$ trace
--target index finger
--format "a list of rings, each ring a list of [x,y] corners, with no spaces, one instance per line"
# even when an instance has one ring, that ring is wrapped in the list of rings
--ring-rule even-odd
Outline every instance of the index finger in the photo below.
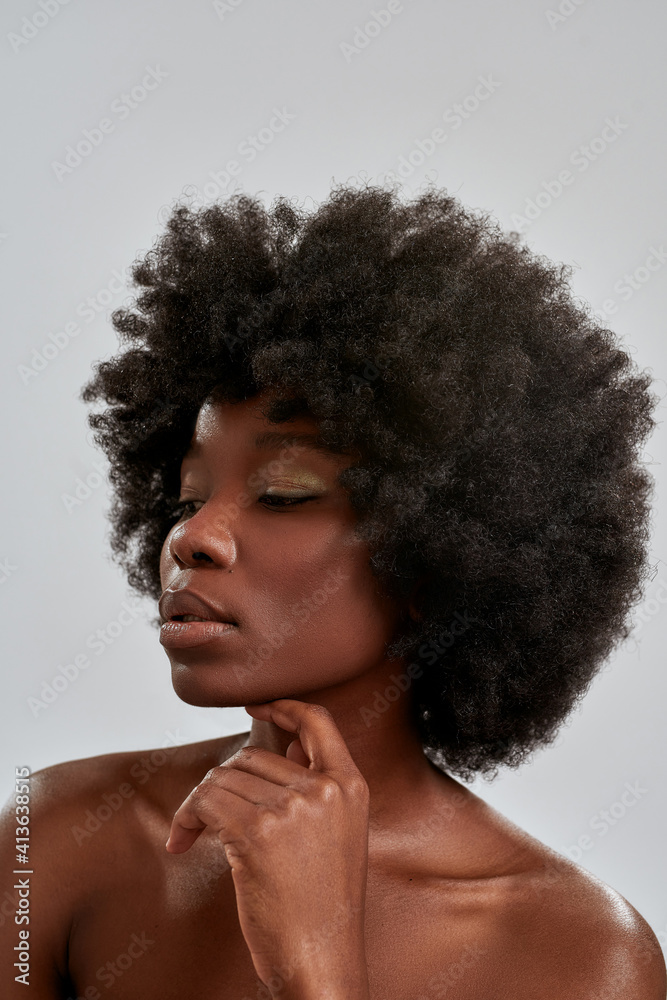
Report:
[[[245,710],[254,718],[273,722],[282,729],[297,734],[302,747],[312,766],[318,770],[334,774],[360,773],[330,712],[324,706],[292,699],[283,698],[255,705],[246,705]]]

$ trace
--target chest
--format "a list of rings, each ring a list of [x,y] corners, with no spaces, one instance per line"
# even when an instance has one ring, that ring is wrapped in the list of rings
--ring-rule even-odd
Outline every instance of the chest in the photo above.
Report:
[[[77,913],[70,940],[69,965],[74,997],[95,1000],[106,997],[142,1000],[194,997],[203,1000],[268,1000],[268,993],[256,974],[238,922],[234,884],[224,853],[217,843],[202,839],[185,855],[170,855],[157,849],[132,851],[129,856],[106,855],[99,858],[92,885]],[[423,879],[391,877],[369,866],[366,903],[366,949],[372,1000],[436,1000],[438,996],[476,997],[489,969],[487,950],[479,940],[479,897],[427,883]],[[276,969],[274,986],[279,989],[289,978],[288,970]]]

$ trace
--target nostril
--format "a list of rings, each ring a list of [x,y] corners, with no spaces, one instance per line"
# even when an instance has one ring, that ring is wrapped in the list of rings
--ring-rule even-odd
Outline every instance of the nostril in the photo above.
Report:
[[[192,553],[192,559],[203,560],[211,562],[213,561],[210,556],[203,552],[200,551]]]

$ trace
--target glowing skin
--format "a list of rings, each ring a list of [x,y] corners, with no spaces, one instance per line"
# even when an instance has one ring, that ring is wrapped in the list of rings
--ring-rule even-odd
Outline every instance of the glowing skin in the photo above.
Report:
[[[171,660],[173,685],[181,698],[197,705],[247,705],[254,719],[247,743],[253,754],[220,761],[186,797],[174,815],[166,850],[177,855],[191,852],[202,833],[215,833],[232,866],[238,916],[257,975],[268,983],[275,968],[286,966],[302,970],[292,983],[295,997],[314,997],[326,985],[332,997],[365,1000],[370,996],[365,941],[365,912],[369,840],[378,848],[377,813],[398,800],[402,812],[410,796],[427,797],[454,784],[430,765],[408,717],[408,697],[394,702],[381,723],[370,731],[360,709],[370,708],[377,693],[391,686],[390,673],[403,673],[400,662],[387,660],[384,649],[409,609],[382,594],[370,568],[368,547],[354,532],[356,517],[336,476],[352,459],[303,446],[296,455],[266,422],[257,397],[240,404],[210,402],[202,407],[181,472],[182,516],[166,537],[161,558],[163,641]],[[311,934],[328,942],[317,958],[301,950]],[[286,429],[301,434],[317,432],[312,420],[303,417]],[[330,925],[341,912],[350,916],[334,935]],[[326,720],[311,714],[309,702],[332,713]],[[192,620],[213,613],[235,624]],[[370,788],[375,792],[371,814]]]
[[[259,411],[267,396],[255,397],[242,403],[208,403],[200,411],[191,446],[182,464],[181,500],[186,509],[165,540],[160,569],[165,592],[189,588],[218,608],[228,610],[238,625],[187,649],[168,647],[174,686],[180,698],[197,705],[244,705],[289,696],[291,699],[326,695],[357,705],[371,704],[374,691],[389,684],[389,673],[400,669],[400,662],[385,660],[384,649],[407,610],[379,592],[376,579],[371,575],[368,546],[353,533],[356,517],[336,475],[353,460],[299,444],[295,449],[278,444],[255,446],[256,438],[270,429],[278,440],[317,431],[312,419],[302,418],[280,426],[269,424]]]
[[[46,768],[30,778],[30,862],[37,874],[30,884],[30,984],[39,1000],[116,995],[135,1000],[180,996],[238,1000],[266,995],[287,1000],[399,1000],[421,996],[526,1000],[665,1000],[665,969],[658,942],[641,916],[619,894],[524,832],[427,760],[410,716],[410,686],[367,726],[361,714],[406,666],[386,659],[384,648],[405,615],[419,613],[410,600],[403,606],[379,593],[364,544],[354,533],[355,515],[335,475],[354,459],[311,448],[282,448],[282,439],[317,432],[309,418],[271,426],[260,415],[258,397],[238,404],[205,405],[182,469],[184,512],[165,540],[161,559],[162,609],[180,619],[162,628],[175,688],[182,699],[198,705],[245,705],[252,720],[250,731],[162,749],[116,753]],[[9,1000],[25,995],[15,980],[17,929],[13,922],[16,812],[13,799],[2,821],[0,868],[6,943],[0,947],[0,978]],[[213,605],[239,624],[215,629]]]
[[[165,538],[161,561],[161,580],[166,592],[189,587],[239,622],[239,627],[193,647],[168,649],[174,687],[180,698],[196,705],[238,706],[291,697],[327,707],[373,793],[371,813],[420,796],[423,803],[426,788],[457,784],[437,771],[424,755],[422,744],[409,716],[409,695],[390,702],[387,710],[369,727],[362,714],[405,668],[404,661],[385,658],[385,645],[407,614],[417,611],[408,601],[404,607],[382,593],[370,567],[368,546],[354,534],[356,515],[336,477],[354,458],[307,446],[303,435],[316,435],[317,424],[303,416],[284,425],[270,424],[260,413],[270,397],[265,392],[241,403],[206,404],[201,409],[189,451],[182,462],[181,500],[192,504]],[[247,742],[283,755],[294,737],[269,721],[254,719]],[[296,482],[307,482],[309,499],[281,510],[267,506],[295,491]],[[207,624],[187,627],[207,631]]]

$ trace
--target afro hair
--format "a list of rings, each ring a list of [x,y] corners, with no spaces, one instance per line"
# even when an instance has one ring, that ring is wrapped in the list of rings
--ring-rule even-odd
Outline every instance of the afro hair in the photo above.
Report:
[[[108,404],[89,418],[97,441],[109,457],[115,497],[111,512],[113,550],[139,593],[159,595],[159,552],[176,517],[180,467],[200,406],[213,392],[237,402],[270,387],[279,391],[266,416],[277,423],[300,411],[316,417],[327,447],[363,456],[338,475],[357,514],[356,532],[370,545],[372,569],[389,595],[406,598],[418,586],[419,614],[388,644],[387,655],[415,660],[411,710],[426,751],[463,780],[522,762],[533,749],[549,743],[617,642],[630,636],[629,614],[646,578],[652,479],[641,463],[641,446],[654,426],[651,382],[586,306],[576,303],[569,285],[571,270],[535,254],[485,214],[470,210],[433,185],[406,202],[395,187],[334,185],[327,200],[309,212],[281,195],[267,209],[258,198],[242,193],[200,209],[177,203],[155,245],[131,269],[138,295],[111,318],[126,347],[118,356],[100,363],[82,398]]]

